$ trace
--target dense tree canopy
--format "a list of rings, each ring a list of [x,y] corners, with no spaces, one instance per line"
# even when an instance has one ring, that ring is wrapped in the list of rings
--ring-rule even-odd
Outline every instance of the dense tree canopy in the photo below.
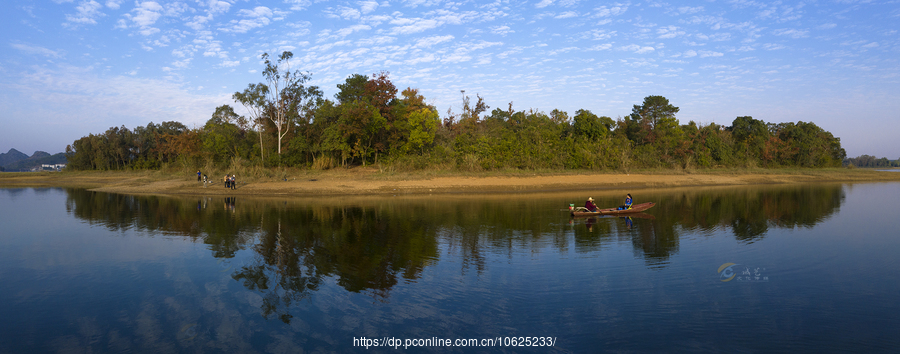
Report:
[[[460,114],[449,110],[443,120],[418,89],[407,88],[399,92],[387,72],[350,75],[339,85],[333,100],[323,98],[319,87],[306,85],[312,74],[290,69],[291,52],[285,52],[274,62],[264,53],[266,83],[252,83],[232,96],[248,116],[240,115],[231,105],[218,106],[203,126],[192,130],[177,122],[150,123],[145,127],[113,127],[101,134],[85,136],[66,148],[71,169],[151,169],[174,163],[186,168],[235,165],[288,166],[324,169],[339,166],[386,164],[401,168],[449,168],[476,170],[512,168],[525,169],[600,169],[717,167],[736,166],[785,167],[840,167],[846,156],[837,137],[810,122],[769,123],[747,116],[736,117],[730,126],[679,123],[676,116],[680,109],[663,96],[647,96],[630,114],[617,120],[580,108],[573,115],[555,108],[549,115],[539,111],[516,111],[511,102],[490,112],[484,97],[476,94],[473,103],[463,90]],[[890,165],[890,161],[858,162],[868,165]]]

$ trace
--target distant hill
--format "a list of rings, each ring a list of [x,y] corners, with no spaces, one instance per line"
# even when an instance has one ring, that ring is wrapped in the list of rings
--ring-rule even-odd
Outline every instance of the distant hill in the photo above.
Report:
[[[11,149],[6,153],[0,153],[0,166],[4,166],[15,162],[29,158],[29,156],[15,149]]]
[[[30,157],[14,149],[10,149],[10,151],[4,154],[0,154],[0,167],[4,172],[29,171],[44,164],[64,164],[68,162],[64,153],[50,154],[43,151],[37,151]]]

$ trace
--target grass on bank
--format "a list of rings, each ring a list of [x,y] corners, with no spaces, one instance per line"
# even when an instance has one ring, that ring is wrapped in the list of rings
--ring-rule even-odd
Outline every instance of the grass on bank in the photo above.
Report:
[[[374,180],[395,181],[428,179],[442,177],[459,177],[468,178],[501,177],[566,176],[611,174],[658,175],[662,176],[677,175],[710,175],[714,176],[759,175],[771,176],[784,175],[795,175],[808,176],[820,181],[900,181],[900,173],[877,171],[873,169],[855,168],[780,168],[774,169],[756,168],[664,169],[607,170],[542,170],[504,169],[485,171],[464,171],[449,169],[402,170],[385,165],[355,166],[348,168],[340,167],[324,170],[318,170],[283,167],[268,168],[256,166],[239,164],[231,168],[209,166],[199,169],[214,183],[221,182],[224,176],[234,174],[240,183],[257,183],[327,178],[343,178],[349,180]],[[157,170],[93,171],[33,172],[12,172],[0,173],[0,186],[10,187],[31,185],[84,186],[98,185],[125,180],[144,182],[175,180],[195,180],[197,170],[170,165]]]

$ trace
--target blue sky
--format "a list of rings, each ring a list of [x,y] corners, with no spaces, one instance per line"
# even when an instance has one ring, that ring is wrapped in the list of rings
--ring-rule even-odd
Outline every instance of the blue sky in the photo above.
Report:
[[[219,105],[232,104],[239,113],[245,113],[230,95],[262,79],[261,53],[294,52],[293,67],[311,72],[313,81],[332,99],[337,85],[350,75],[388,71],[397,88],[416,87],[444,116],[449,108],[460,111],[462,89],[470,96],[481,95],[490,107],[540,111],[585,109],[616,119],[626,115],[648,95],[663,95],[680,108],[679,121],[730,125],[735,117],[747,115],[769,122],[811,121],[840,137],[849,157],[867,154],[894,159],[900,157],[900,7],[899,1],[781,1],[601,2],[578,0],[482,1],[405,0],[401,1],[333,1],[299,0],[275,1],[192,0],[176,1],[68,0],[40,1],[11,0],[3,3],[0,23],[0,153],[15,148],[29,155],[36,150],[59,152],[80,137],[122,125],[131,128],[173,119],[192,127],[202,125]]]

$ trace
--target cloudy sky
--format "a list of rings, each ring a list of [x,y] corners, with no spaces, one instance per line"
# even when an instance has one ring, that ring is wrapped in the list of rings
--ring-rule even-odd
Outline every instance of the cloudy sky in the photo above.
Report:
[[[173,119],[192,127],[202,125],[219,105],[231,104],[242,114],[243,108],[231,100],[231,94],[261,80],[261,53],[294,52],[294,68],[312,72],[313,81],[332,99],[337,85],[350,75],[388,71],[397,88],[416,87],[443,113],[460,110],[461,90],[473,97],[479,93],[491,108],[535,109],[541,111],[586,109],[615,119],[626,115],[648,95],[663,95],[680,108],[679,121],[730,125],[735,117],[748,115],[767,122],[811,121],[840,138],[850,157],[867,154],[894,159],[900,156],[900,3],[895,0],[785,1],[601,2],[581,0],[477,1],[407,0],[359,1],[288,0],[284,1],[205,0],[164,1],[82,0],[27,1],[11,0],[0,6],[0,153],[15,148],[30,155],[36,150],[58,153],[77,138],[121,125],[131,128]]]

